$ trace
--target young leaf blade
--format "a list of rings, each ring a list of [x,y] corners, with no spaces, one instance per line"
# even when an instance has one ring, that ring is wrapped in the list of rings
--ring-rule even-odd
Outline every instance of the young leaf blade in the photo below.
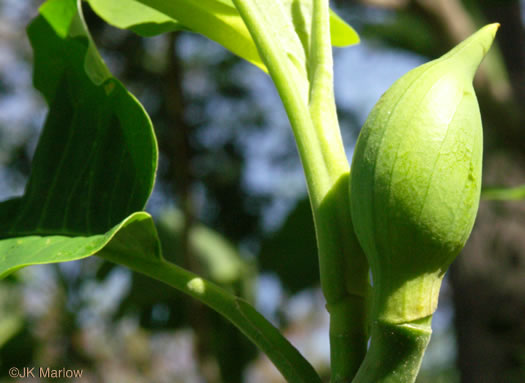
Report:
[[[193,274],[163,260],[157,235],[152,219],[146,212],[133,212],[143,207],[151,191],[155,174],[157,155],[156,143],[149,119],[140,105],[108,71],[91,42],[80,12],[80,0],[47,0],[29,31],[35,51],[35,84],[49,103],[50,111],[35,157],[31,176],[24,196],[0,203],[0,260],[0,278],[25,266],[81,259],[96,254],[162,281],[200,300],[216,310],[232,322],[268,355],[287,379],[298,382],[321,382],[313,368],[280,333],[248,304]]]
[[[157,147],[150,120],[140,104],[109,72],[90,41],[75,0],[50,0],[41,7],[40,14],[28,28],[28,34],[34,49],[35,60],[34,83],[47,100],[50,109],[35,154],[30,178],[24,196],[0,204],[0,238],[38,234],[87,235],[104,233],[132,213],[143,208],[152,190],[157,162]]]
[[[330,28],[331,42],[333,46],[338,47],[344,47],[356,44],[360,42],[359,36],[355,30],[333,11],[331,9],[330,14]]]
[[[87,0],[94,11],[103,19],[110,24],[122,29],[129,29],[143,36],[150,36],[170,31],[185,29],[201,34],[222,45],[233,53],[250,62],[265,71],[267,70],[243,21],[231,0],[202,0],[197,2],[190,0],[178,0],[174,1],[164,0]],[[282,2],[287,13],[287,17],[292,23],[303,43],[307,48],[311,26],[311,20],[313,0],[287,0]],[[359,42],[358,34],[332,10],[330,17],[332,42],[334,46],[341,47],[355,44]]]
[[[264,70],[266,70],[248,31],[233,4],[228,0],[201,0],[197,1],[189,0],[117,0],[109,2],[104,0],[88,0],[94,11],[107,22],[120,28],[127,28],[139,33],[146,28],[147,33],[141,34],[150,35],[163,30],[158,27],[168,20],[180,29],[187,29],[201,34],[222,45],[227,49]],[[157,24],[157,30],[151,26]],[[146,8],[147,12],[141,13]]]
[[[173,18],[165,14],[138,1],[124,0],[114,0],[110,1],[102,0],[88,0],[89,4],[96,14],[110,24],[121,29],[128,29],[140,35],[147,37],[181,29],[186,29],[183,25]]]
[[[151,256],[150,252],[136,251],[137,236],[144,230],[140,222],[130,223],[128,230],[122,230],[117,233],[112,241],[98,254],[105,259],[126,266],[132,270],[146,275],[165,283],[204,303],[227,319],[233,324],[267,355],[288,382],[309,383],[320,383],[321,380],[311,365],[279,331],[248,303],[242,299],[231,294],[214,284],[172,263],[168,262],[157,256]],[[149,220],[153,228],[153,222]]]
[[[149,254],[161,259],[160,249],[156,235],[151,218],[147,213],[138,212],[129,216],[106,233],[87,236],[80,236],[72,237],[60,235],[49,235],[43,236],[35,235],[5,239],[0,241],[0,279],[23,267],[31,265],[65,262],[82,259],[96,254],[106,247],[119,232],[119,238],[127,238],[132,237],[133,241],[127,245],[131,254]],[[130,227],[134,227],[132,234],[125,233]],[[112,246],[124,246],[113,242]],[[135,230],[140,226],[141,230]]]
[[[314,4],[314,0],[282,0],[281,2],[285,10],[287,15],[292,22],[295,30],[301,41],[307,58],[309,54],[311,46],[312,20]],[[338,47],[343,47],[359,43],[359,37],[353,28],[350,26],[332,10],[330,10],[330,36],[332,45]]]

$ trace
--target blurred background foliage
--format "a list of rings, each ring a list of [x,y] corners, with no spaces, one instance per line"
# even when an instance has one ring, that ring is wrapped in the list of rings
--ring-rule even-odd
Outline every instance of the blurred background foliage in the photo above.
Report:
[[[161,152],[157,183],[147,208],[155,217],[166,257],[222,285],[249,300],[287,336],[328,379],[328,320],[319,286],[314,232],[301,169],[285,114],[269,78],[259,70],[228,53],[218,45],[194,34],[178,33],[146,38],[105,25],[85,6],[86,19],[96,42],[111,71],[141,100],[154,122]],[[0,282],[0,382],[12,382],[7,373],[10,367],[38,366],[83,369],[82,382],[281,382],[281,376],[238,331],[211,310],[154,281],[94,258],[78,262],[27,268]],[[483,65],[475,81],[484,121],[485,147],[484,185],[489,186],[515,186],[525,183],[525,1],[512,0],[332,0],[332,6],[362,35],[360,46],[335,50],[336,94],[342,131],[350,159],[359,129],[376,100],[402,74],[429,59],[436,58],[486,22],[501,22],[497,45]],[[446,280],[434,322],[434,333],[418,383],[525,382],[525,202],[484,201],[471,239]],[[22,194],[29,171],[31,159],[46,112],[44,100],[31,87],[31,51],[23,28],[37,12],[38,0],[0,0],[0,199]]]

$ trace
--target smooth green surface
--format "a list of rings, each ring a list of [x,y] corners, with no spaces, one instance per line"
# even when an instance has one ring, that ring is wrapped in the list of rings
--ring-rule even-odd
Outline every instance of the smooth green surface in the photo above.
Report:
[[[133,254],[157,254],[160,258],[160,253],[152,251],[157,247],[155,231],[146,225],[152,225],[151,218],[147,213],[140,212],[131,215],[106,233],[97,235],[72,237],[57,235],[49,235],[45,236],[33,235],[8,239],[0,240],[0,278],[4,277],[10,273],[28,265],[55,263],[77,260],[97,254],[114,238],[117,232],[121,231],[126,232],[131,227],[135,228],[133,232],[119,235],[120,240],[126,236],[134,238],[133,245],[128,245]],[[118,246],[114,242],[113,246]]]
[[[368,290],[368,263],[354,232],[352,218],[349,210],[350,202],[347,190],[350,177],[349,167],[340,132],[333,89],[333,61],[330,41],[329,0],[314,0],[313,5],[311,47],[311,51],[308,57],[308,65],[310,85],[309,110],[315,132],[316,149],[321,153],[322,163],[315,165],[325,179],[320,178],[314,179],[314,183],[324,184],[325,189],[315,190],[309,189],[310,197],[313,208],[319,254],[321,285],[327,303],[326,307],[330,315],[330,338],[331,380],[335,382],[349,381],[355,374],[365,355],[367,340],[366,315],[366,301]],[[311,158],[309,153],[303,153],[303,158]],[[307,177],[309,169],[305,166]]]
[[[109,72],[91,42],[75,0],[49,0],[40,9],[40,14],[29,26],[28,33],[34,52],[34,84],[48,102],[49,112],[34,156],[31,174],[24,195],[1,203],[0,208],[0,258],[0,277],[27,265],[69,261],[91,256],[104,247],[116,232],[141,216],[131,214],[144,207],[153,186],[157,159],[157,147],[150,120],[140,104]]]
[[[199,275],[233,293],[249,300],[253,297],[256,269],[252,258],[247,257],[221,234],[198,222],[193,222],[188,234],[183,215],[177,208],[168,208],[157,217],[155,223],[162,248],[163,257],[170,262],[181,266],[189,264],[198,271]],[[190,326],[193,319],[180,309],[187,304],[187,298],[174,289],[169,288],[155,280],[142,274],[132,273],[129,288],[120,301],[115,311],[114,320],[118,320],[130,314],[137,316],[141,326],[147,329],[156,328],[180,328],[186,326]],[[213,320],[213,337],[222,338],[247,345],[244,339],[235,332],[232,327],[223,322]],[[168,321],[158,320],[154,313],[158,305],[166,306]],[[114,265],[107,265],[98,277],[103,278],[113,269]],[[241,360],[251,359],[253,355],[244,355]],[[229,341],[223,347],[228,348]]]
[[[374,284],[374,319],[392,323],[404,323],[430,316],[436,309],[440,285],[443,275],[468,238],[476,216],[480,196],[482,148],[482,130],[480,113],[472,83],[474,73],[491,45],[498,26],[493,24],[482,29],[442,57],[412,70],[396,82],[380,99],[370,114],[357,142],[352,165],[351,208],[356,233],[371,265]]]
[[[0,203],[0,262],[0,278],[24,266],[76,260],[95,255],[102,256],[169,284],[209,305],[233,323],[264,351],[289,381],[306,382],[321,382],[314,369],[282,335],[247,303],[199,277],[163,259],[156,229],[150,216],[142,210],[149,196],[155,177],[157,149],[150,120],[140,105],[108,71],[91,41],[80,12],[80,0],[49,0],[40,9],[40,14],[30,26],[28,32],[35,54],[34,83],[47,100],[50,110],[33,161],[32,171],[24,196]],[[197,239],[203,253],[218,245],[222,245],[222,259],[227,255],[227,246],[206,230],[199,230]],[[230,268],[222,269],[210,263],[214,273],[228,279],[235,273],[233,262]]]
[[[331,383],[344,382],[349,382],[357,372],[367,352],[368,335],[367,308],[367,295],[349,294],[335,304],[327,304],[327,309],[330,315],[330,327],[329,331],[330,341],[330,347]]]
[[[233,0],[248,28],[275,84],[289,118],[304,169],[315,224],[320,266],[321,285],[328,307],[333,306],[338,308],[331,311],[331,332],[332,376],[342,380],[350,380],[361,361],[366,344],[363,305],[355,303],[365,296],[368,288],[368,270],[367,263],[354,234],[349,209],[348,187],[349,167],[343,146],[336,114],[333,91],[333,77],[328,0],[313,0],[311,43],[310,52],[301,53],[304,39],[297,35],[286,17],[283,6],[269,1]],[[306,62],[304,66],[299,60],[305,55]],[[347,314],[361,312],[353,318]]]
[[[367,326],[368,316],[369,269],[366,257],[355,235],[349,207],[350,203],[348,192],[349,174],[345,173],[333,186],[330,191],[325,197],[316,212],[316,227],[319,251],[319,258],[321,273],[321,286],[327,302],[326,307],[330,315],[330,337],[331,377],[334,382],[348,382],[355,374],[365,355],[368,338]]]
[[[49,236],[45,237],[33,236],[0,241],[0,254],[10,253],[11,257],[0,257],[0,270],[4,270],[3,276],[21,267],[32,264],[68,261],[96,255],[163,282],[201,301],[221,314],[238,328],[266,354],[289,382],[321,382],[314,369],[288,341],[280,334],[279,330],[273,326],[249,304],[241,299],[230,294],[195,274],[189,272],[163,259],[154,223],[148,213],[140,212],[134,214],[105,234],[88,237],[77,237]]]
[[[332,10],[330,10],[330,26],[331,44],[335,47],[347,47],[347,46],[359,43],[360,39],[356,31]]]
[[[121,29],[129,29],[138,34],[144,36],[153,36],[159,34],[177,30],[185,28],[178,21],[169,16],[143,4],[141,2],[133,0],[88,0],[89,5],[100,17],[110,24]]]
[[[365,359],[352,383],[412,383],[416,380],[424,354],[431,337],[431,316],[414,323],[393,324],[377,321],[372,323],[371,338],[371,343]]]
[[[231,0],[114,0],[110,1],[102,0],[87,0],[95,12],[107,22],[119,28],[128,29],[145,36],[149,36],[177,29],[186,29],[203,35],[217,42],[237,55],[266,71],[263,58],[259,56],[257,49],[243,21]],[[286,17],[297,31],[305,45],[305,53],[309,50],[308,42],[310,33],[313,1],[285,0],[283,4],[283,9],[286,13]],[[355,31],[333,12],[331,12],[331,32],[334,46],[346,46],[358,43],[359,38]]]
[[[157,244],[155,236],[153,222],[149,219],[147,230],[153,230],[152,235],[147,232],[143,235],[145,227],[143,223],[117,233],[114,240],[98,254],[105,259],[127,267],[134,271],[141,273],[163,282],[195,298],[212,308],[229,320],[265,353],[289,382],[320,383],[321,381],[314,369],[290,343],[282,336],[280,332],[250,305],[243,300],[228,293],[216,285],[176,265],[161,259],[159,247],[152,247],[148,250],[138,247],[145,243]]]
[[[0,204],[0,238],[28,235],[87,235],[104,233],[135,211],[142,210],[152,189],[157,164],[157,147],[150,120],[140,104],[109,72],[90,44],[87,31],[83,26],[81,15],[76,13],[76,0],[54,0],[44,4],[41,13],[29,27],[28,32],[35,57],[34,82],[49,104],[49,112],[34,156],[31,174],[23,196]]]

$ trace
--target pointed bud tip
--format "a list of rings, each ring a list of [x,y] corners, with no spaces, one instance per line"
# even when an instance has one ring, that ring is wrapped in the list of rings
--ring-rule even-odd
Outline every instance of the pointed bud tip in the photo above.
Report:
[[[476,33],[473,36],[479,37],[479,40],[484,47],[485,49],[484,55],[489,50],[495,38],[495,36],[501,24],[497,23],[493,23],[487,25],[483,27]]]
[[[467,78],[472,79],[478,67],[492,45],[497,31],[501,24],[498,23],[493,23],[485,26],[459,44],[453,49],[443,56],[441,58],[454,60],[456,65],[459,64],[457,68],[459,70],[465,70],[467,74]]]
[[[485,31],[489,34],[491,35],[491,36],[493,40],[497,32],[501,25],[499,25],[501,24],[496,22],[496,23],[489,24],[483,27],[480,31]]]

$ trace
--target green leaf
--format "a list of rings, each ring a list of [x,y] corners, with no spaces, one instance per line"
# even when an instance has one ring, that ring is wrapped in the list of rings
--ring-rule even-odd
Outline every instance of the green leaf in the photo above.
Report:
[[[110,24],[121,29],[128,29],[138,34],[146,37],[177,30],[184,29],[184,26],[171,17],[137,1],[123,0],[114,0],[110,1],[104,0],[89,0],[90,7],[103,19]]]
[[[0,278],[28,265],[70,261],[97,255],[164,282],[207,304],[232,322],[270,357],[286,378],[295,381],[313,382],[320,381],[312,367],[282,335],[247,303],[197,276],[163,259],[155,227],[148,213],[135,211],[143,208],[152,188],[156,168],[157,148],[150,121],[140,105],[109,72],[91,42],[76,0],[49,0],[40,8],[40,14],[30,26],[28,31],[35,53],[34,83],[48,101],[50,111],[34,157],[32,172],[24,196],[0,203],[0,264]],[[205,232],[209,243],[218,241]],[[223,269],[220,274],[229,275]]]
[[[289,381],[300,382],[321,382],[311,366],[289,342],[265,319],[247,303],[241,299],[230,294],[213,284],[163,259],[155,227],[150,216],[144,212],[139,212],[132,215],[105,234],[88,237],[40,236],[33,236],[22,238],[16,238],[0,241],[0,268],[3,272],[0,278],[13,271],[29,264],[70,261],[87,257],[95,254],[115,263],[124,265],[137,272],[142,273],[167,284],[205,303],[229,320],[270,357],[277,367]],[[2,256],[7,253],[14,256]]]
[[[313,8],[313,0],[280,0],[288,17],[291,21],[297,34],[301,41],[307,58],[308,57],[311,45],[312,22]],[[359,38],[356,32],[338,16],[332,9],[330,12],[330,32],[332,45],[342,47],[355,44],[359,42]]]
[[[135,211],[142,210],[152,190],[157,162],[157,147],[150,120],[140,104],[109,72],[90,41],[75,0],[50,0],[41,7],[40,14],[28,28],[35,59],[34,83],[49,103],[49,113],[35,153],[31,175],[24,195],[0,204],[0,238],[34,235],[87,235],[104,233]]]
[[[140,105],[108,71],[91,41],[81,15],[80,0],[48,0],[40,9],[40,14],[30,26],[28,32],[35,54],[34,83],[48,101],[50,111],[34,157],[32,171],[24,196],[0,203],[0,264],[0,278],[25,266],[81,259],[95,254],[166,283],[207,304],[233,323],[269,356],[287,380],[297,382],[321,382],[315,370],[283,336],[250,305],[200,277],[164,260],[153,221],[146,212],[134,212],[143,208],[151,191],[154,179],[157,157],[156,143],[149,118]]]
[[[206,304],[231,322],[267,355],[283,375],[288,382],[320,383],[321,381],[314,369],[290,343],[282,335],[278,330],[250,305],[242,299],[232,295],[216,285],[172,263],[168,262],[157,256],[158,247],[154,249],[139,249],[146,238],[155,237],[153,222],[149,218],[147,222],[132,222],[126,229],[117,232],[114,238],[99,254],[103,258],[112,262],[126,266],[132,270],[146,275],[165,283]],[[141,238],[146,223],[153,232]]]
[[[161,258],[160,248],[153,223],[150,216],[144,212],[138,212],[133,214],[104,234],[72,237],[60,235],[47,235],[43,236],[37,235],[0,240],[0,279],[21,268],[30,265],[64,262],[82,259],[98,253],[111,243],[111,248],[127,249],[129,256],[144,254]]]
[[[117,0],[109,2],[105,0],[87,0],[98,15],[109,23],[120,28],[128,28],[137,32],[137,28],[142,28],[149,25],[148,34],[153,32],[152,24],[163,25],[168,20],[178,26],[201,34],[219,43],[234,53],[265,70],[249,33],[233,4],[227,0],[175,0]],[[147,12],[143,12],[145,8],[150,10]],[[160,27],[157,32],[161,32]]]
[[[252,294],[252,282],[255,275],[250,263],[242,257],[238,250],[225,238],[213,230],[199,223],[193,223],[189,235],[189,245],[193,264],[201,276],[223,287],[227,290],[249,300]],[[147,328],[161,325],[173,328],[189,324],[184,314],[180,309],[184,302],[183,298],[177,290],[167,289],[157,281],[140,274],[133,273],[130,288],[127,294],[120,303],[115,315],[118,318],[130,312],[139,315],[141,325]],[[184,234],[184,217],[179,210],[172,208],[164,211],[156,221],[157,230],[165,259],[179,265],[185,265],[187,261],[187,255],[183,253],[182,244]],[[163,322],[156,321],[152,315],[155,305],[164,305],[168,313],[167,320]],[[152,302],[152,295],[157,298]]]
[[[290,343],[284,338],[280,332],[249,304],[242,299],[231,294],[214,284],[162,258],[154,225],[150,217],[142,212],[139,217],[121,229],[117,229],[113,237],[97,254],[107,260],[127,267],[135,271],[165,283],[206,304],[231,322],[268,356],[287,380],[291,382],[316,383],[321,381],[314,369]]]
[[[356,44],[360,42],[359,36],[355,30],[342,19],[333,11],[330,11],[330,28],[331,42],[333,46],[338,47],[344,47]]]
[[[95,12],[108,23],[122,29],[129,29],[144,36],[149,36],[174,30],[187,29],[203,35],[217,42],[235,54],[266,71],[265,64],[261,59],[250,34],[231,0],[173,0],[87,0]],[[287,19],[292,23],[308,51],[308,44],[311,27],[312,7],[312,0],[284,0],[283,4]],[[359,40],[357,33],[332,11],[331,13],[331,32],[333,45],[341,47],[356,44]]]

